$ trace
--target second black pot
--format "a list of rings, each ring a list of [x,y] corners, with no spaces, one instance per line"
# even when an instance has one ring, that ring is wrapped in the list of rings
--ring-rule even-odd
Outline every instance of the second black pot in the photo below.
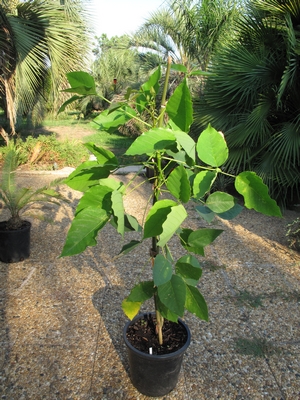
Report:
[[[29,221],[25,221],[20,229],[10,230],[6,229],[6,221],[2,221],[4,222],[0,222],[0,261],[7,263],[12,263],[22,261],[26,259],[30,256],[30,234],[31,224]]]
[[[183,356],[190,343],[191,337],[190,331],[187,325],[179,318],[178,323],[185,327],[187,334],[187,340],[184,346],[178,350],[172,353],[161,355],[153,355],[147,354],[136,349],[127,339],[126,334],[129,325],[134,324],[139,319],[143,318],[144,314],[136,317],[125,325],[123,332],[123,336],[128,352],[130,371],[130,375],[132,383],[140,393],[148,396],[157,397],[165,395],[175,388],[179,377]]]

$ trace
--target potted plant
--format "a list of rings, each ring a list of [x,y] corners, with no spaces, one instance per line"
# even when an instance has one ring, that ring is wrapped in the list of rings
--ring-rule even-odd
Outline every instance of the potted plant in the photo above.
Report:
[[[133,240],[123,246],[121,253],[128,253],[145,240],[150,240],[152,279],[142,281],[134,286],[122,304],[122,308],[131,321],[127,323],[123,334],[129,353],[131,381],[141,393],[151,396],[162,396],[172,390],[177,382],[182,356],[190,341],[190,332],[182,320],[186,309],[201,319],[208,321],[208,311],[206,303],[197,286],[202,270],[197,255],[204,256],[204,248],[211,243],[223,232],[219,229],[205,228],[193,230],[184,225],[188,214],[186,205],[192,202],[201,217],[210,223],[215,216],[227,219],[235,218],[243,208],[232,195],[218,191],[210,193],[212,185],[219,174],[226,174],[221,168],[228,158],[228,150],[223,134],[210,126],[202,132],[196,143],[188,134],[193,118],[192,101],[188,85],[188,77],[202,73],[198,71],[188,72],[184,66],[171,64],[170,59],[166,68],[162,95],[160,89],[162,67],[158,68],[138,91],[128,90],[123,102],[113,103],[93,121],[103,129],[112,130],[132,118],[142,121],[148,129],[132,143],[125,154],[129,156],[146,156],[146,161],[139,165],[153,171],[152,185],[152,205],[142,225],[124,209],[123,198],[134,183],[134,178],[126,186],[110,177],[111,173],[121,166],[113,153],[91,143],[85,144],[97,159],[83,163],[65,180],[71,188],[84,192],[67,235],[61,256],[69,256],[83,252],[87,246],[94,246],[99,232],[109,221],[123,238],[127,230],[140,231],[140,240]],[[234,178],[236,191],[243,196],[246,207],[268,215],[281,216],[280,210],[275,201],[269,197],[267,188],[254,172],[242,172]],[[67,90],[76,94],[61,109],[74,100],[95,92],[95,84],[91,76],[83,72],[75,72],[67,75],[71,88]],[[184,75],[182,81],[167,102],[166,97],[170,72]],[[177,236],[180,244],[187,253],[177,260],[173,258],[168,243],[173,236]],[[164,333],[166,328],[183,340],[168,353],[168,344],[164,343]],[[139,315],[141,305],[150,298],[154,299],[154,313]],[[154,338],[147,336],[147,346],[138,336],[138,332],[149,335],[149,331],[154,332]],[[157,99],[161,95],[161,106],[157,110]]]
[[[12,147],[6,153],[2,169],[0,187],[0,200],[8,210],[10,214],[10,219],[0,222],[0,261],[9,263],[22,261],[30,256],[30,238],[31,222],[21,217],[24,212],[29,208],[32,203],[37,202],[51,202],[59,205],[58,200],[68,201],[60,194],[50,187],[58,184],[62,179],[53,181],[49,186],[45,186],[36,190],[23,187],[19,187],[16,183],[16,173],[18,165],[18,154],[16,148]]]

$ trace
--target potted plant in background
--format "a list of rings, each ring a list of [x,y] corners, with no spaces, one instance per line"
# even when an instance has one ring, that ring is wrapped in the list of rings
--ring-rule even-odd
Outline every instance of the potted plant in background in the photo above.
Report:
[[[227,160],[228,150],[223,134],[210,126],[200,134],[196,143],[188,134],[193,118],[192,101],[188,85],[189,76],[202,73],[197,71],[188,72],[184,66],[171,64],[170,59],[166,67],[162,96],[160,89],[162,67],[158,68],[138,91],[128,90],[123,102],[114,103],[94,120],[103,129],[109,130],[123,124],[131,118],[141,120],[141,116],[147,114],[149,119],[144,123],[148,130],[136,138],[125,154],[129,156],[146,156],[148,160],[141,164],[153,171],[152,204],[142,225],[124,209],[123,198],[134,183],[134,178],[126,186],[109,175],[120,166],[117,158],[113,153],[91,143],[85,144],[97,159],[81,164],[65,181],[70,187],[83,192],[68,233],[61,256],[70,256],[83,252],[87,246],[94,246],[99,232],[109,221],[123,238],[127,230],[140,231],[140,240],[132,240],[122,248],[121,253],[128,253],[145,240],[150,239],[152,244],[150,251],[151,259],[152,279],[142,281],[134,286],[121,306],[130,320],[124,329],[124,338],[129,352],[130,372],[132,382],[141,393],[151,396],[164,396],[176,386],[183,353],[190,341],[190,332],[181,319],[186,309],[201,319],[208,320],[207,305],[197,286],[202,270],[198,259],[193,253],[204,257],[204,248],[211,243],[223,232],[219,229],[205,228],[193,230],[183,225],[188,215],[186,204],[192,200],[199,215],[210,223],[216,215],[226,219],[234,218],[243,208],[232,195],[220,191],[209,193],[218,174],[224,174],[221,167]],[[268,215],[281,216],[280,210],[275,201],[269,197],[267,188],[254,172],[243,172],[234,178],[236,191],[243,196],[246,207]],[[72,101],[95,92],[95,84],[91,76],[83,72],[75,72],[67,75],[71,88],[66,90],[76,94],[61,109]],[[170,71],[184,76],[181,82],[167,102],[166,96]],[[175,234],[186,253],[177,260],[173,258],[168,243]],[[176,336],[177,329],[182,341],[167,354],[170,343],[164,343],[166,328]],[[154,299],[154,313],[139,315],[141,305],[150,298]],[[136,332],[149,335],[148,329],[155,335],[137,349],[142,341]],[[157,96],[161,96],[161,107],[157,109]]]
[[[16,184],[16,173],[18,165],[18,154],[15,148],[11,147],[7,152],[4,159],[2,170],[0,186],[0,200],[8,210],[10,214],[10,219],[0,222],[0,261],[8,263],[23,261],[30,256],[30,238],[31,222],[24,219],[20,216],[30,207],[31,203],[40,202],[49,202],[59,204],[58,200],[68,201],[59,193],[50,187],[57,184],[63,180],[61,179],[53,181],[49,186],[45,186],[36,190],[30,188],[20,187]]]

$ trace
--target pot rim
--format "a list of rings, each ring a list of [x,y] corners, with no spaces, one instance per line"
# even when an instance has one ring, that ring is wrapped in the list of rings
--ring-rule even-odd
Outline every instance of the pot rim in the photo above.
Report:
[[[20,228],[14,229],[3,229],[3,225],[5,228],[8,221],[9,220],[4,220],[0,221],[0,231],[3,232],[17,232],[23,230],[25,230],[32,226],[32,223],[30,221],[23,219],[22,220],[22,226]]]
[[[191,338],[191,333],[189,328],[187,324],[180,318],[178,318],[178,323],[179,323],[186,329],[187,335],[187,339],[184,345],[179,349],[174,352],[166,354],[156,355],[152,355],[141,351],[134,347],[129,341],[126,336],[127,330],[129,326],[138,320],[150,314],[151,315],[155,315],[155,313],[151,312],[147,312],[149,313],[141,313],[139,314],[131,320],[128,321],[125,325],[123,329],[123,338],[125,343],[128,348],[137,353],[141,356],[146,358],[157,359],[165,359],[175,357],[186,351],[190,344]]]

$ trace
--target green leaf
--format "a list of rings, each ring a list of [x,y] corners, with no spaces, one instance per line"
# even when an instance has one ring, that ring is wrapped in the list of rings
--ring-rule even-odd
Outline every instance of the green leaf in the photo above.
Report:
[[[112,206],[111,193],[112,195],[112,189],[106,186],[93,186],[86,191],[81,198],[76,209],[76,213],[75,215],[79,214],[82,210],[90,207],[96,210],[101,210],[101,209],[105,210],[107,214],[111,212]]]
[[[124,182],[120,182],[113,178],[102,178],[104,179],[99,179],[98,183],[102,186],[106,186],[111,189],[111,191],[117,190],[121,193],[124,193],[126,189],[124,184],[122,183]]]
[[[93,122],[94,126],[96,124],[100,130],[103,130],[112,133],[116,131],[119,126],[123,125],[135,116],[136,116],[136,112],[130,107],[125,106],[122,108],[120,108],[115,111],[111,112],[109,110],[105,110],[94,119]]]
[[[188,245],[193,248],[202,247],[204,247],[212,243],[223,231],[224,230],[206,228],[202,228],[191,233],[188,238]]]
[[[84,192],[90,187],[98,183],[99,179],[106,178],[110,175],[110,166],[100,167],[96,161],[88,161],[83,163],[73,171],[65,181],[66,184],[73,189]]]
[[[139,245],[141,244],[141,242],[136,240],[133,240],[131,241],[127,244],[123,246],[119,254],[125,255],[126,254],[127,254]]]
[[[215,167],[219,167],[227,160],[228,156],[228,148],[222,133],[217,131],[209,124],[207,128],[201,133],[198,139],[196,147],[198,155],[201,160],[208,165]]]
[[[125,227],[124,216],[124,212],[123,199],[122,194],[118,191],[113,191],[111,197],[112,204],[112,208],[114,215],[116,218],[117,228],[117,232],[124,236]]]
[[[213,220],[215,216],[215,213],[211,211],[208,207],[204,206],[196,206],[195,208],[196,210],[200,215],[206,222],[211,223]]]
[[[73,89],[80,87],[84,87],[88,89],[86,93],[79,93],[82,94],[91,94],[92,91],[94,95],[95,93],[96,95],[96,88],[94,79],[91,75],[86,72],[82,71],[74,71],[76,72],[72,72],[66,73],[66,76],[71,87]]]
[[[139,223],[137,219],[135,217],[128,214],[125,214],[125,226],[129,229],[127,230],[133,231],[140,232],[142,231],[142,227]]]
[[[206,204],[213,212],[218,213],[223,213],[229,210],[234,207],[235,203],[235,198],[231,195],[227,193],[218,191],[216,191],[209,196],[206,201]]]
[[[186,297],[186,285],[182,278],[176,275],[172,275],[172,279],[162,285],[158,286],[157,291],[158,296],[160,301],[173,313],[179,316],[183,316]]]
[[[194,256],[190,255],[186,255],[182,257],[176,262],[176,274],[181,276],[187,284],[195,286],[198,282],[202,274],[202,270],[198,261]]]
[[[140,302],[131,302],[126,300],[128,299],[124,299],[122,303],[122,307],[123,311],[127,317],[131,320],[137,315],[140,309],[142,303]]]
[[[234,207],[227,211],[222,213],[218,213],[218,216],[223,219],[227,220],[231,220],[235,218],[235,217],[241,213],[244,208],[240,205],[237,203],[235,203]]]
[[[162,233],[163,229],[163,224],[171,210],[172,206],[178,205],[177,203],[171,200],[160,200],[155,203],[151,208],[147,216],[144,227],[144,238],[148,238],[158,236]]]
[[[149,78],[148,81],[144,83],[141,87],[144,92],[150,92],[153,87],[154,90],[156,95],[158,93],[159,87],[159,83],[161,76],[161,69],[159,66]]]
[[[186,294],[186,299],[185,308],[190,312],[196,315],[197,317],[206,321],[208,321],[208,310],[207,305],[204,298],[197,288],[193,286],[187,285]]]
[[[187,69],[186,66],[185,66],[181,64],[171,64],[171,70],[174,70],[180,72],[187,73]]]
[[[162,247],[165,246],[168,241],[175,233],[187,216],[187,213],[185,209],[182,205],[178,205],[171,207],[171,209],[167,216],[166,220],[164,221],[162,226],[163,230],[159,237],[158,246]]]
[[[144,281],[142,282],[141,282],[135,286],[134,286],[129,295],[127,298],[127,301],[132,302],[139,302],[143,303],[144,302],[152,297],[153,297],[155,290],[153,281]]]
[[[166,183],[167,187],[173,196],[185,203],[189,201],[191,193],[190,184],[185,168],[181,165],[180,165],[173,170],[169,176]]]
[[[193,184],[193,194],[195,198],[199,200],[200,199],[210,190],[213,183],[217,175],[217,171],[202,171],[198,173],[197,173],[194,179]]]
[[[192,71],[188,74],[191,76],[197,75],[206,76],[216,76],[216,74],[210,72],[198,70],[193,70],[195,71]]]
[[[191,159],[193,163],[192,164],[196,163],[195,162],[195,151],[196,145],[193,139],[185,132],[179,131],[180,130],[176,130],[172,132],[176,138],[177,143],[180,145],[185,152],[186,156],[185,158],[188,165],[192,165],[188,163],[189,159]]]
[[[263,182],[261,178],[257,176],[254,172],[245,171],[241,173],[236,177],[235,182],[235,187],[238,192],[244,197],[245,202],[245,206],[249,209],[253,209],[263,214],[270,216],[276,216],[281,217],[282,215],[280,209],[274,200],[270,197],[268,192],[268,188]]]
[[[162,128],[153,128],[139,136],[135,140],[127,150],[125,154],[128,155],[139,155],[146,154],[151,155],[156,152],[167,149],[176,143],[176,139],[172,131],[168,129]]]
[[[188,133],[193,120],[193,112],[192,101],[190,91],[187,85],[186,77],[177,87],[167,103],[166,110],[167,114],[171,119],[181,130]]]
[[[81,253],[89,246],[96,246],[96,241],[95,239],[100,229],[102,229],[108,221],[109,217],[105,210],[92,208],[86,208],[88,209],[83,209],[80,213],[76,215],[72,222],[71,226],[68,232],[65,244],[62,251],[61,256],[69,256]]]
[[[181,241],[182,246],[190,252],[204,256],[204,247],[212,243],[223,231],[221,230],[205,228],[202,228],[193,232],[191,229],[183,229],[180,235]]]
[[[157,286],[161,285],[167,282],[171,279],[172,275],[172,266],[168,260],[163,256],[159,253],[155,258],[155,260],[153,268],[153,273],[154,285]]]
[[[110,166],[114,168],[118,167],[119,163],[115,155],[110,151],[103,148],[99,147],[92,143],[84,143],[84,145],[90,152],[96,156],[98,164],[100,164],[100,166]]]
[[[178,316],[177,314],[172,312],[157,298],[156,301],[156,307],[158,311],[159,311],[163,318],[167,319],[169,321],[176,322],[177,324],[178,320]]]
[[[73,96],[62,104],[58,111],[58,114],[64,111],[67,106],[72,103],[82,98],[82,96],[75,95]]]

